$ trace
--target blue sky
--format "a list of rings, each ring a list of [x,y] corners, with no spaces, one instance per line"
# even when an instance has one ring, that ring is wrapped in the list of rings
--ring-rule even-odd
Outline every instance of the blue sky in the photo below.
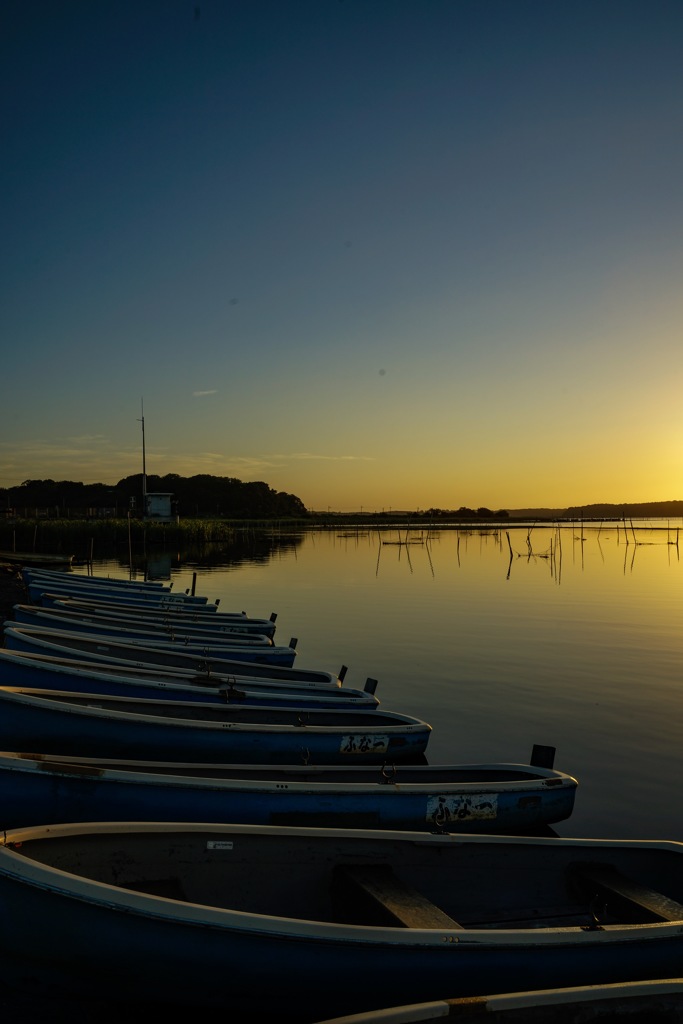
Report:
[[[680,498],[683,431],[679,396],[683,367],[683,3],[599,0],[298,0],[53,2],[5,5],[1,17],[4,158],[0,166],[3,202],[0,487],[40,478],[111,482],[141,470],[141,401],[145,413],[147,473],[205,473],[264,481],[316,509],[506,507]]]

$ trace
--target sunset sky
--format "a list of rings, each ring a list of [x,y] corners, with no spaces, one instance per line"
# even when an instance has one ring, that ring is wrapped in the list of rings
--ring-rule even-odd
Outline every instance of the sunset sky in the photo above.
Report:
[[[141,417],[144,404],[147,473],[232,476],[296,494],[309,509],[515,508],[683,498],[683,5],[677,0],[85,0],[5,4],[0,19],[2,94],[0,488],[39,478],[111,483],[141,470]]]

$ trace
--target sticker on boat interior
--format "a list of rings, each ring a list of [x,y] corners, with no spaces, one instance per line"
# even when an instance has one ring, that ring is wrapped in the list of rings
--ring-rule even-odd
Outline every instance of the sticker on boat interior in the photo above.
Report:
[[[363,754],[371,752],[384,752],[388,751],[389,739],[388,735],[349,734],[342,737],[340,748],[340,753],[345,754]]]
[[[212,850],[233,850],[233,841],[207,841],[207,849]]]
[[[434,796],[427,798],[426,821],[439,825],[466,820],[493,819],[497,818],[497,796],[492,794],[472,794],[456,796]]]

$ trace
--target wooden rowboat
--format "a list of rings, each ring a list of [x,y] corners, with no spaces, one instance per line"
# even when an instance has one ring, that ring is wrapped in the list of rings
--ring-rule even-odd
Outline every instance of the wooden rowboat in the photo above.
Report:
[[[557,988],[678,977],[683,949],[683,844],[670,842],[540,838],[198,823],[126,822],[57,824],[5,831],[0,837],[0,958],[15,962],[36,993],[46,982],[52,990],[100,994],[115,982],[117,999],[149,1004],[162,1002],[192,1011],[215,1010],[241,1020],[252,1020],[256,999],[260,1019],[280,1019],[284,1013],[301,1024],[396,1005],[543,988]]]

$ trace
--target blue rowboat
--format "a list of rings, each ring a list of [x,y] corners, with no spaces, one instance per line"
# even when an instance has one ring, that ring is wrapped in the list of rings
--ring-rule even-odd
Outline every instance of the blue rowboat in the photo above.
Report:
[[[442,999],[424,1003],[390,1007],[326,1020],[318,1024],[430,1024],[447,1019],[463,1024],[567,1024],[585,1024],[603,1021],[612,1024],[629,1021],[633,1024],[656,1024],[661,1021],[670,1024],[683,1020],[683,977],[660,979],[503,993],[493,995]]]
[[[194,665],[207,661],[217,664],[246,662],[292,668],[296,655],[295,646],[256,646],[248,644],[231,644],[227,642],[201,641],[193,642],[193,637],[182,640],[143,639],[130,636],[117,639],[106,636],[18,624],[8,619],[4,624],[5,645],[8,649],[86,657],[104,654],[125,658],[131,656],[141,661],[148,659],[153,663],[189,665],[189,658]]]
[[[123,602],[86,600],[74,597],[61,597],[55,594],[51,600],[42,600],[40,606],[45,610],[68,609],[71,614],[76,611],[112,617],[122,615],[135,617],[138,622],[155,622],[182,628],[190,625],[196,628],[213,630],[221,627],[252,630],[272,637],[275,630],[275,621],[278,616],[273,610],[269,618],[257,618],[242,611],[209,611],[201,606],[189,609],[181,607],[159,609],[125,604]]]
[[[16,963],[36,994],[45,983],[79,994],[110,992],[115,978],[116,998],[143,1005],[163,1002],[192,1012],[216,1010],[242,1020],[282,1018],[283,1010],[300,1024],[394,1005],[523,990],[625,982],[679,976],[683,948],[683,845],[672,842],[514,837],[206,823],[124,822],[46,825],[7,831],[0,836],[0,911],[7,926],[0,931],[0,956]]]
[[[68,652],[64,656],[54,653],[42,653],[38,651],[23,651],[0,648],[0,681],[12,686],[14,680],[10,676],[13,660],[19,658],[56,663],[79,664],[87,668],[97,668],[102,671],[136,675],[152,675],[156,677],[172,677],[179,682],[192,685],[216,686],[227,684],[232,680],[263,684],[302,688],[324,689],[341,687],[345,676],[346,667],[342,665],[339,675],[321,670],[288,668],[280,666],[264,666],[246,662],[222,663],[215,665],[205,662],[199,667],[193,667],[193,663],[184,667],[156,664],[152,662],[136,663],[132,659],[82,656]],[[378,681],[368,678],[364,688],[368,692],[374,692]]]
[[[37,604],[44,608],[66,608],[117,614],[132,615],[146,620],[150,618],[181,622],[206,623],[214,629],[214,622],[229,625],[240,625],[264,621],[275,622],[276,614],[272,613],[269,620],[252,619],[245,611],[217,611],[217,604],[203,605],[167,604],[162,609],[151,604],[132,604],[124,598],[93,596],[69,596],[63,593],[42,593],[41,599]]]
[[[22,577],[25,583],[38,582],[54,582],[58,584],[69,584],[85,585],[96,588],[101,587],[108,589],[116,588],[122,592],[127,591],[168,592],[172,591],[172,585],[167,585],[157,581],[137,580],[78,574],[41,568],[23,567],[22,572]]]
[[[150,628],[148,623],[141,623],[131,618],[125,621],[118,621],[102,616],[97,620],[87,617],[72,617],[57,610],[44,609],[37,606],[15,605],[13,609],[14,623],[18,625],[71,632],[106,636],[126,642],[128,638],[146,640],[153,644],[159,640],[163,643],[236,645],[266,648],[274,646],[272,639],[264,634],[244,633],[234,630],[228,632],[203,630],[196,632],[190,629],[180,633],[159,628]]]
[[[179,607],[188,608],[202,607],[215,613],[219,606],[215,603],[209,603],[205,596],[189,595],[160,590],[124,590],[101,587],[94,591],[92,587],[85,585],[36,580],[26,584],[31,603],[48,604],[56,597],[73,597],[85,599],[94,599],[111,604],[120,602],[135,606],[148,607],[159,609]]]
[[[186,701],[158,700],[32,688],[0,687],[0,748],[27,752],[34,751],[90,757],[143,757],[156,760],[181,760],[270,764],[334,764],[343,763],[372,764],[423,759],[432,727],[419,719],[378,708],[327,710],[257,706],[218,705]]]
[[[72,624],[77,622],[90,624],[95,632],[104,632],[101,627],[105,625],[140,628],[173,637],[202,636],[208,633],[226,636],[266,636],[272,639],[276,628],[274,619],[248,619],[244,617],[239,621],[224,622],[218,615],[212,615],[209,622],[185,621],[181,618],[164,614],[143,616],[133,610],[128,614],[122,614],[115,610],[89,610],[55,605],[50,607],[26,604],[15,604],[12,610],[15,622],[32,625],[51,625],[56,628],[70,629]]]
[[[22,571],[22,577],[28,588],[35,587],[45,590],[54,589],[70,591],[77,590],[93,596],[99,595],[103,597],[110,595],[122,600],[130,599],[155,601],[172,599],[177,602],[197,606],[207,606],[208,602],[205,596],[173,591],[173,584],[167,585],[157,582],[139,581],[81,575],[63,572],[57,573],[34,568],[24,567]]]
[[[219,675],[190,677],[179,672],[136,668],[74,659],[65,659],[19,651],[0,649],[0,685],[63,690],[160,699],[172,699],[225,704],[266,704],[270,706],[336,708],[375,708],[379,702],[374,693],[375,680],[369,680],[364,690],[353,689],[332,683],[309,684],[262,679],[247,676]]]
[[[472,832],[518,832],[541,828],[571,816],[577,785],[575,778],[554,770],[514,764],[354,766],[266,766],[138,761],[0,752],[0,824],[1,828],[62,822],[127,820],[239,822],[252,824],[307,825],[318,827],[375,828]]]

